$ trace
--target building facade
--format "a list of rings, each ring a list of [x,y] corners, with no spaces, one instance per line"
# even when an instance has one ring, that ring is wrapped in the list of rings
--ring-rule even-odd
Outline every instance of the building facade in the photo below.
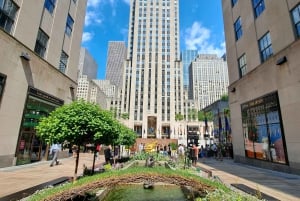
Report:
[[[300,47],[299,32],[300,0],[270,1],[266,0],[254,1],[230,1],[222,0],[229,74],[229,104],[231,113],[232,139],[234,150],[234,160],[262,167],[292,173],[300,174],[300,160],[298,153],[300,142],[299,132],[300,128],[299,116],[300,110],[300,93],[299,76],[300,72],[299,65]]]
[[[217,57],[217,55],[213,54],[199,54],[195,60],[191,63],[190,68],[190,89],[193,99],[197,102],[199,110],[201,110],[207,106],[220,99],[224,95],[228,94],[228,70],[226,61],[222,58]]]
[[[40,118],[47,115],[57,107],[70,102],[75,99],[75,94],[74,90],[76,86],[79,53],[86,7],[87,1],[24,1],[5,0],[0,2],[0,13],[1,17],[0,30],[0,100],[0,167],[30,163],[41,160],[45,154],[46,146],[35,134],[35,126]]]
[[[183,85],[185,90],[189,88],[189,67],[192,61],[197,57],[198,53],[198,51],[196,50],[185,50],[181,52],[181,60],[183,68]]]
[[[180,60],[179,13],[179,0],[151,1],[153,0],[137,1],[132,0],[130,7],[129,29],[127,57],[124,66],[124,70],[121,113],[127,113],[129,116],[129,126],[135,130],[139,137],[144,138],[159,138],[174,139],[178,138],[179,130],[179,124],[175,120],[175,114],[179,113],[183,114],[183,84],[182,69]]]
[[[79,70],[78,74],[78,78],[83,75],[86,75],[88,79],[93,80],[91,79],[96,79],[97,75],[98,66],[95,60],[92,56],[88,51],[86,48],[81,47],[80,52],[79,65],[78,70]]]
[[[111,83],[121,89],[122,88],[123,80],[124,63],[126,59],[126,47],[125,42],[121,41],[109,41],[108,48],[107,58],[106,71],[106,80],[110,80]]]

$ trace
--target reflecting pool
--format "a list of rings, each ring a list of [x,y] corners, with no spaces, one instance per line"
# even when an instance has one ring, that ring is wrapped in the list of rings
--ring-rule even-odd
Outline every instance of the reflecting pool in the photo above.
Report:
[[[122,201],[185,201],[187,200],[184,195],[180,187],[181,186],[171,185],[154,185],[154,189],[145,189],[144,190],[143,185],[129,184],[125,184],[127,185],[123,185],[117,186],[109,192],[107,196],[102,200],[107,201],[117,201],[115,200]]]

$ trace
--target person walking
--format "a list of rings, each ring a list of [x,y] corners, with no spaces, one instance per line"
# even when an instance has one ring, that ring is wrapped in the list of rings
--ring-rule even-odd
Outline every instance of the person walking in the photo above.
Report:
[[[54,163],[57,165],[59,164],[58,157],[58,155],[61,150],[61,145],[56,142],[53,144],[52,145],[50,149],[50,155],[52,155],[52,160],[50,164],[50,167],[52,167]]]

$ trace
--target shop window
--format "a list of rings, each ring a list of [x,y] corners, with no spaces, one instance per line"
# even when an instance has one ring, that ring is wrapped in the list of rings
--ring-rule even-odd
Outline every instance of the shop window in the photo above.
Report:
[[[19,140],[18,141],[16,154],[17,158],[17,165],[27,164],[33,162],[38,161],[47,156],[46,149],[46,143],[41,140],[37,135],[36,137],[35,127],[39,122],[41,118],[49,115],[49,113],[59,106],[63,105],[63,101],[43,92],[36,89],[30,87],[28,92],[28,96],[26,102],[23,114],[22,122],[20,130]]]
[[[17,6],[12,0],[0,0],[0,27],[6,31],[6,32],[10,33],[13,26],[16,14],[19,8]]]
[[[6,79],[6,75],[0,73],[0,102],[1,104],[1,100],[3,95]]]
[[[286,151],[284,136],[281,119],[279,102],[277,93],[273,93],[241,105],[242,109],[242,121],[245,149],[245,153],[246,157],[258,159],[272,162],[277,163],[287,164],[286,155]]]

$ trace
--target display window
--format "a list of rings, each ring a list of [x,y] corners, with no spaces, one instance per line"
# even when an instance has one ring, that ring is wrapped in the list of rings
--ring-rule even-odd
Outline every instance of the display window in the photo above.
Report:
[[[49,113],[59,106],[63,104],[63,101],[59,100],[55,101],[54,102],[55,98],[36,89],[30,88],[27,98],[26,105],[25,104],[23,115],[19,138],[17,146],[16,154],[17,160],[16,164],[19,165],[31,163],[36,161],[40,161],[45,156],[46,150],[46,144],[36,136],[35,127],[38,123],[41,118],[49,115]]]
[[[241,105],[242,111],[243,132],[245,149],[245,153],[246,157],[251,158],[259,159],[277,163],[287,164],[285,143],[283,131],[283,127],[281,119],[279,101],[277,92],[251,101]]]

